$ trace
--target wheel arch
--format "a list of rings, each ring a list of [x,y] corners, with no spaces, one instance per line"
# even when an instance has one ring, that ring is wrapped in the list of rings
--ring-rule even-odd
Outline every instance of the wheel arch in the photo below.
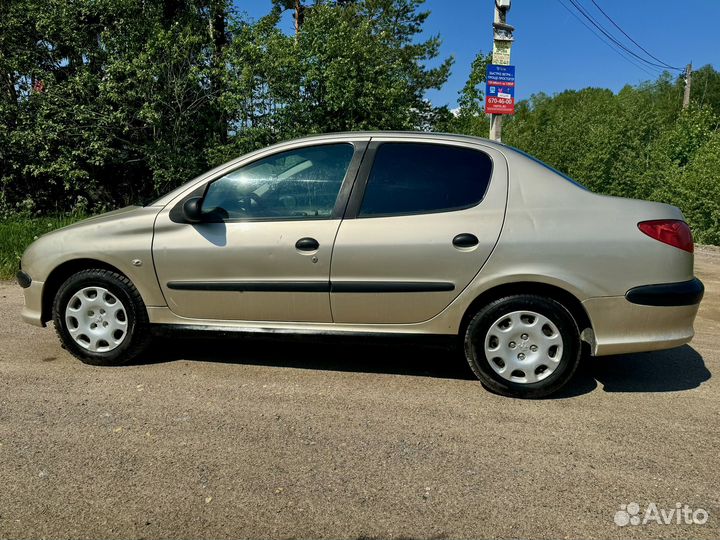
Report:
[[[493,301],[506,296],[522,294],[528,294],[546,297],[555,300],[568,310],[577,324],[581,336],[586,328],[592,330],[591,320],[581,301],[572,293],[560,287],[540,282],[523,281],[497,285],[483,292],[474,299],[466,309],[462,319],[458,335],[463,336],[468,325],[473,316],[483,307]]]
[[[45,281],[42,292],[42,298],[41,319],[44,324],[52,319],[52,305],[56,294],[62,284],[72,275],[82,270],[97,269],[112,271],[129,279],[127,275],[116,267],[100,260],[89,258],[80,258],[66,261],[62,263],[52,270]]]

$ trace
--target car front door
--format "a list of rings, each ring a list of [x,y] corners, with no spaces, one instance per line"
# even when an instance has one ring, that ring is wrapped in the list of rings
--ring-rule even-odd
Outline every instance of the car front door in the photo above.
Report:
[[[303,146],[262,157],[213,179],[191,194],[203,193],[201,208],[203,217],[201,223],[190,223],[183,217],[182,206],[188,199],[187,194],[167,206],[157,217],[153,244],[153,255],[158,278],[170,310],[181,317],[196,319],[266,321],[332,322],[329,300],[329,276],[332,247],[347,200],[347,196],[367,142],[337,143]]]
[[[335,243],[331,275],[331,303],[334,322],[339,323],[372,324],[405,324],[426,321],[437,315],[451,303],[479,272],[498,240],[504,218],[507,193],[507,161],[497,150],[468,143],[416,139],[398,140],[373,137],[368,149]]]

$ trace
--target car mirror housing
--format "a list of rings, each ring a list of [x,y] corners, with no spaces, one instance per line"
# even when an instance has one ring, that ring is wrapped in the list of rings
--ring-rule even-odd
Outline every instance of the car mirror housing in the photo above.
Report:
[[[187,200],[183,205],[183,216],[188,223],[200,223],[203,221],[202,206],[202,197],[194,197]]]

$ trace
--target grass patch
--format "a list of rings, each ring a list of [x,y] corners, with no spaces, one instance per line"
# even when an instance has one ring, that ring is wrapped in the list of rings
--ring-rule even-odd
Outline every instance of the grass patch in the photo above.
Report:
[[[86,218],[84,215],[64,215],[42,218],[13,218],[0,221],[0,279],[13,279],[17,271],[19,262],[23,252],[34,240],[44,234]]]

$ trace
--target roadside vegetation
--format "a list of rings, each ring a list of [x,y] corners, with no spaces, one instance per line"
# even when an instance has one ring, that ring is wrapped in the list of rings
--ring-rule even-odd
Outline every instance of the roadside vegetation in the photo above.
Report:
[[[483,110],[485,69],[489,56],[479,50],[456,110],[430,103],[426,94],[446,83],[454,60],[439,57],[440,36],[421,39],[427,17],[422,0],[321,0],[304,3],[296,35],[283,32],[295,7],[295,0],[276,0],[266,17],[250,21],[230,0],[191,0],[71,2],[64,0],[7,0],[0,23],[0,277],[8,277],[25,245],[36,235],[82,215],[95,213],[151,198],[234,156],[281,140],[313,133],[373,129],[432,130],[487,136],[488,123]],[[617,93],[595,87],[552,95],[538,94],[518,104],[516,116],[506,119],[503,141],[532,154],[598,192],[667,202],[681,207],[699,242],[720,245],[720,74],[708,65],[694,72],[691,108],[681,110],[683,81],[667,73],[638,86],[627,86]]]

